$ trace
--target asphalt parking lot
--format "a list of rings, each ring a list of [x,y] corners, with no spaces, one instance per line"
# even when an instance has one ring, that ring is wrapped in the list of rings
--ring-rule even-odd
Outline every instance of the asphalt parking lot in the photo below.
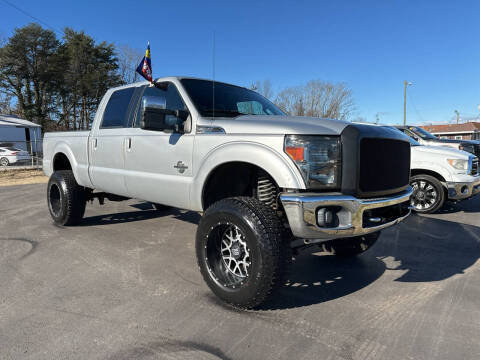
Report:
[[[296,258],[290,280],[271,303],[260,311],[239,311],[226,307],[211,294],[198,272],[194,251],[194,235],[199,217],[197,213],[174,210],[163,213],[154,212],[147,203],[135,201],[88,205],[83,225],[69,228],[56,227],[49,216],[45,198],[45,184],[0,187],[0,359],[479,359],[480,349],[480,198],[458,204],[434,216],[412,216],[402,224],[383,233],[376,246],[356,259],[342,260],[310,251],[301,254]]]

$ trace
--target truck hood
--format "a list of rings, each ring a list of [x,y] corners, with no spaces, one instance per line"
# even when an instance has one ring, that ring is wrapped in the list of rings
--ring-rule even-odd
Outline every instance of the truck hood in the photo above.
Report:
[[[429,143],[448,144],[456,144],[460,145],[469,144],[480,144],[480,142],[475,140],[465,140],[445,139],[425,139],[424,141]]]
[[[199,126],[219,127],[224,129],[227,134],[262,134],[267,135],[306,134],[339,135],[347,125],[352,124],[344,121],[320,118],[291,116],[256,116],[246,115],[233,118],[217,118],[213,121],[206,118],[201,119],[198,124]]]
[[[423,155],[429,154],[442,155],[451,159],[469,159],[470,153],[452,148],[445,147],[431,146],[412,146],[412,157],[415,153],[419,153]]]

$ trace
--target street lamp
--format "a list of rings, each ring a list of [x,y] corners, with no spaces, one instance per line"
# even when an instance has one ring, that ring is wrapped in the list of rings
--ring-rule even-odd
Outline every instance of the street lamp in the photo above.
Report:
[[[459,110],[454,110],[454,112],[456,115],[456,122],[458,125],[459,121],[459,115],[460,115],[458,111]]]
[[[408,80],[404,80],[404,126],[406,126],[406,96],[407,86],[411,86],[412,84],[413,83],[406,81]]]

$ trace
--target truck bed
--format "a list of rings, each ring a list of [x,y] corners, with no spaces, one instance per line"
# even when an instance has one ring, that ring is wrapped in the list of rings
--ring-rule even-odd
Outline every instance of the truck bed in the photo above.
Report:
[[[72,165],[76,180],[81,186],[92,186],[88,172],[88,144],[90,131],[66,131],[62,132],[49,132],[45,133],[43,143],[44,155],[43,166],[43,170],[46,176],[50,176],[53,172],[54,166],[54,156],[63,156],[59,154],[64,154]]]

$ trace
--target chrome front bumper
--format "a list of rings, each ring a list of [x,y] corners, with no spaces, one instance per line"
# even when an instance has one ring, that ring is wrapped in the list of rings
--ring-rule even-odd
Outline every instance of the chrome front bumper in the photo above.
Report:
[[[369,210],[377,211],[385,208],[404,203],[409,204],[409,200],[412,193],[412,188],[410,187],[401,193],[392,196],[375,199],[359,199],[352,196],[342,195],[320,195],[313,193],[282,193],[280,197],[287,216],[292,233],[295,237],[303,239],[309,239],[328,240],[345,237],[350,237],[372,233],[399,223],[410,214],[410,208],[403,213],[394,218],[389,218],[377,225],[365,226],[364,213]],[[317,210],[325,207],[338,207],[338,226],[329,228],[325,227],[320,227],[317,223]],[[374,221],[378,221],[377,216]]]
[[[467,199],[480,193],[480,176],[477,176],[473,182],[447,182],[446,184],[448,192],[448,199],[453,200],[462,200]]]

